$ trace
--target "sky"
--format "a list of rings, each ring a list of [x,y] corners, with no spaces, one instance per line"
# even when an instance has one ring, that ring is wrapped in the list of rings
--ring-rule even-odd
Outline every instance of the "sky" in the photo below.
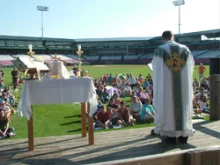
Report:
[[[179,7],[174,5],[172,0],[0,0],[0,35],[25,36],[41,37],[41,12],[36,9],[37,5],[48,6],[50,11],[43,12],[43,37],[78,39],[93,38],[139,37],[147,37],[160,36],[164,30],[171,30],[178,35]],[[180,29],[180,33],[185,33],[209,30],[220,29],[220,0],[185,0],[185,4],[180,7],[180,18],[181,24]]]

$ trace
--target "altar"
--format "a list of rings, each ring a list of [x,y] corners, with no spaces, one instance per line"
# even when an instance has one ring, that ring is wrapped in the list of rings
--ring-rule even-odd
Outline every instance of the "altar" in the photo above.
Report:
[[[54,79],[32,80],[25,80],[23,86],[21,96],[18,107],[18,111],[21,111],[28,121],[28,142],[29,150],[34,150],[33,117],[33,112],[32,105],[58,104],[63,104],[67,103],[80,102],[81,104],[81,112],[82,120],[81,124],[82,130],[82,137],[86,137],[86,107],[89,114],[88,119],[88,139],[89,145],[95,144],[94,143],[93,120],[92,115],[96,112],[97,106],[97,101],[95,88],[93,83],[92,78],[86,77],[82,78],[74,77],[76,78],[60,79]]]

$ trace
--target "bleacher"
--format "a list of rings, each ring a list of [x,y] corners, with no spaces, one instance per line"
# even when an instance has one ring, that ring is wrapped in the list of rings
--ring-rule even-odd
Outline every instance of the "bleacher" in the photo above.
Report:
[[[148,53],[150,54],[145,54],[139,57],[139,59],[152,59],[154,55],[154,53]]]
[[[38,37],[10,36],[0,35],[0,54],[17,54],[11,56],[16,58],[16,55],[23,55],[27,54],[28,49],[28,45],[32,45],[36,55],[41,55],[46,61],[50,61],[51,55],[58,54],[64,62],[65,61],[70,64],[74,63],[78,63],[78,55],[75,54],[78,49],[76,45],[81,44],[84,52],[81,58],[82,63],[101,64],[113,63],[132,64],[142,64],[147,62],[152,59],[156,48],[162,44],[161,36],[151,37],[108,38],[90,39],[75,39],[53,38],[49,38],[45,37],[43,41],[42,38]],[[203,61],[207,63],[209,58],[219,58],[220,42],[220,29],[216,29],[214,30],[201,31],[199,32],[183,33],[180,35],[175,35],[175,40],[189,47],[192,52],[196,62],[199,61]],[[206,36],[206,40],[202,39],[201,35],[202,36]],[[0,60],[5,62],[7,58],[3,58],[5,59]]]
[[[97,61],[99,57],[100,56],[93,56],[95,55],[91,56],[86,56],[84,55],[85,58],[89,61]]]
[[[14,57],[13,57],[9,55],[0,55],[0,61],[9,61],[14,60]]]
[[[193,56],[196,57],[201,55],[209,51],[207,50],[196,50],[192,51]]]
[[[110,56],[108,56],[104,55],[106,56],[101,56],[101,58],[99,62],[99,63],[104,64],[120,64],[121,62],[121,60],[122,56],[120,55],[115,56],[117,55],[112,56],[114,55]]]
[[[13,67],[13,65],[12,61],[11,61],[3,60],[5,61],[0,61],[0,67],[2,68]]]
[[[125,55],[124,58],[124,60],[132,60],[136,59],[141,55]]]
[[[28,57],[28,55],[24,54],[18,54],[14,55],[0,55],[0,67],[9,67],[13,66],[13,65],[12,61],[16,59],[18,57]],[[56,56],[61,59],[64,63],[69,64],[73,64],[78,63],[78,60],[68,57],[69,56],[59,54],[59,55]],[[33,57],[39,57],[39,56],[43,58],[44,62],[47,63],[53,60],[54,54],[49,55],[45,54],[34,54]]]
[[[206,51],[206,52],[200,55],[196,56],[198,58],[208,58],[206,57],[211,58],[213,58],[220,57],[220,49],[218,50]]]
[[[17,55],[13,55],[11,56],[15,58],[20,57],[27,57],[29,55],[23,54],[15,54]]]
[[[79,59],[78,55],[72,54],[66,54],[64,55],[70,58],[78,60]]]
[[[201,63],[205,64],[209,64],[210,58],[220,58],[220,50],[210,50],[212,51],[206,50],[208,51],[204,51],[204,52],[197,55],[196,56],[193,52],[194,59],[196,64],[200,64]]]
[[[59,60],[61,60],[66,63],[69,64],[77,64],[78,62],[78,60],[74,59],[62,54],[57,54],[57,57],[61,59]],[[56,55],[52,54],[49,56],[53,57]]]
[[[101,60],[121,60],[121,56],[102,56]]]
[[[79,58],[78,55],[75,55],[75,54],[65,54],[65,56],[69,57],[70,58],[74,60],[75,60],[74,63],[78,63]],[[81,56],[81,61],[83,64],[89,64],[89,62],[84,55]],[[76,61],[77,61],[77,62]]]
[[[13,57],[9,55],[0,55],[0,67],[3,68],[8,67],[12,67],[13,65],[12,60],[14,60],[14,57]]]
[[[35,55],[34,56],[34,57],[41,56],[45,62],[48,62],[52,60],[50,55],[42,54],[37,54]]]

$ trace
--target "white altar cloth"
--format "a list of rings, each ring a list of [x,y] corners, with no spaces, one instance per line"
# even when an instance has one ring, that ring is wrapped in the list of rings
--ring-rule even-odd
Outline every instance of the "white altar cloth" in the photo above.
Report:
[[[23,86],[21,96],[18,107],[18,111],[23,113],[24,116],[29,120],[32,115],[31,105],[35,105],[42,104],[40,105],[49,104],[60,104],[78,102],[89,102],[90,104],[90,116],[91,116],[96,112],[97,108],[97,100],[95,88],[93,82],[91,78],[71,78],[69,79],[56,79],[34,80],[25,80]]]

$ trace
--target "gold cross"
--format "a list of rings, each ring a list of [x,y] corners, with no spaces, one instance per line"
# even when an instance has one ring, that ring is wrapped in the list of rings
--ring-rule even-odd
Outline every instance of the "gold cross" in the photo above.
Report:
[[[57,60],[61,60],[61,58],[57,56],[57,54],[56,52],[54,56],[52,56],[52,59]]]

